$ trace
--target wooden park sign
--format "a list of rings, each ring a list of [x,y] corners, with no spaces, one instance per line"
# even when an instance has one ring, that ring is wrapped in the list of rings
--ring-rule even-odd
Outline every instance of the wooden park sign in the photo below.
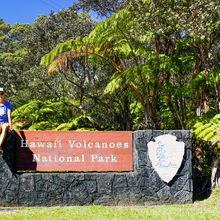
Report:
[[[133,171],[132,146],[132,132],[96,131],[17,131],[16,156],[16,166],[17,170],[52,171]]]

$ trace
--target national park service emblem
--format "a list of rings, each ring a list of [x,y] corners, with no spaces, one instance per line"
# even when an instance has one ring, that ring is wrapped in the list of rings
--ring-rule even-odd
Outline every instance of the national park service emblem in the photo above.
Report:
[[[169,135],[162,135],[155,138],[155,142],[151,141],[147,144],[148,148],[149,157],[152,163],[153,168],[154,168],[162,180],[168,183],[171,181],[176,174],[178,170],[181,165],[183,158],[185,145],[184,142],[178,142],[176,141],[177,137],[172,135],[167,134]]]

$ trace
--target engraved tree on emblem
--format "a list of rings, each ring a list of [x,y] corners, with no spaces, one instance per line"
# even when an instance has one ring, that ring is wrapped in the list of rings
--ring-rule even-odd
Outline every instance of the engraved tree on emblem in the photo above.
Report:
[[[148,151],[150,159],[152,163],[153,168],[154,168],[162,180],[166,182],[170,182],[176,174],[178,170],[181,165],[184,153],[184,149],[185,145],[184,142],[178,142],[176,141],[176,137],[172,135],[162,135],[155,138],[155,142],[149,142],[147,146],[148,146]]]
[[[178,166],[170,161],[168,161],[168,157],[166,149],[164,145],[160,140],[158,143],[158,145],[156,155],[158,161],[155,166],[159,167],[160,168],[172,167],[175,168]]]

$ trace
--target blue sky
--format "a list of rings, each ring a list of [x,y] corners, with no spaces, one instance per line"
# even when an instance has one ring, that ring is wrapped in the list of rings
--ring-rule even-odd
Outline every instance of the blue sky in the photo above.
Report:
[[[51,10],[57,12],[61,9],[67,8],[73,4],[73,0],[0,0],[0,18],[6,23],[13,24],[17,22],[18,23],[27,23],[32,24],[38,16],[38,15],[43,14],[47,16],[48,16]]]

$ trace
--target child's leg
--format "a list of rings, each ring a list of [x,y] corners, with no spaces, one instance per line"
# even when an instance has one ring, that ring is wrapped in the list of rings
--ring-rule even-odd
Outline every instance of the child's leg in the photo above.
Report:
[[[7,133],[8,127],[9,129],[9,124],[7,123],[3,123],[5,124],[2,124],[1,128],[0,143],[0,154],[2,154],[2,148],[1,147],[5,139]]]
[[[0,134],[1,136],[2,128],[2,124],[0,124]],[[2,149],[0,145],[0,156],[2,153]]]

